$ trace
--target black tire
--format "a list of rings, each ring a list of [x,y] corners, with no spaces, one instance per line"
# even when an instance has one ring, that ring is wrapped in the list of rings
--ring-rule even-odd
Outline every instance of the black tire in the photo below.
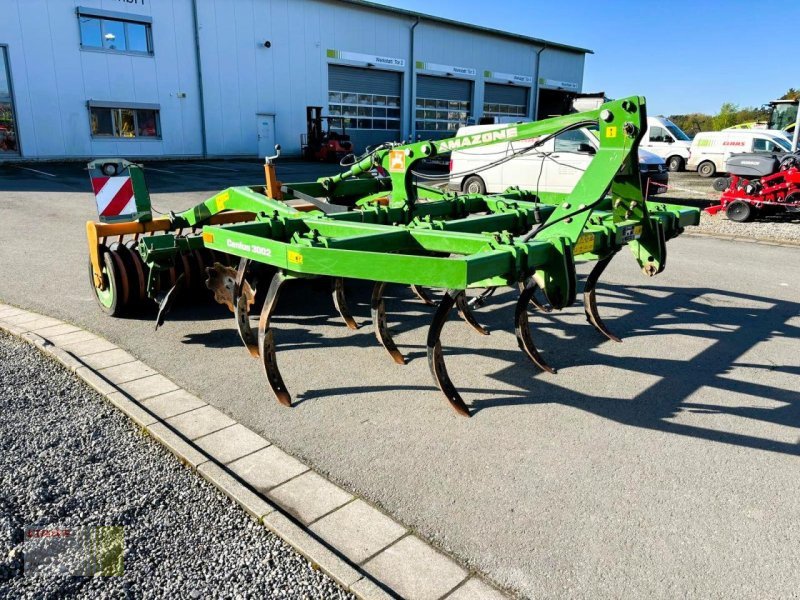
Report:
[[[681,156],[673,155],[668,158],[666,162],[667,167],[670,172],[679,172],[684,170],[685,164],[684,160]]]
[[[105,282],[106,288],[101,291],[95,287],[92,266],[90,261],[88,267],[89,282],[98,305],[103,312],[113,317],[118,317],[124,314],[125,305],[122,291],[123,287],[119,265],[121,262],[118,256],[116,261],[105,246],[100,246],[100,264]]]
[[[714,179],[712,186],[715,191],[722,192],[726,190],[730,185],[730,179],[727,177],[719,177]]]
[[[465,179],[462,185],[462,189],[464,193],[473,194],[486,194],[486,187],[484,182],[480,176],[476,175],[471,175]]]
[[[726,208],[726,215],[729,220],[736,222],[746,222],[752,220],[754,211],[750,204],[741,200],[737,200],[730,203]]]
[[[697,171],[698,175],[702,177],[707,178],[714,176],[716,172],[716,167],[714,163],[710,161],[704,161],[698,165]]]

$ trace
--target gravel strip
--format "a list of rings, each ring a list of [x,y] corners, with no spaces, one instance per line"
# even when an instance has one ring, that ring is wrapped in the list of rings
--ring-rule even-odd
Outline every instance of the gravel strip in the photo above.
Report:
[[[131,422],[74,375],[27,344],[0,331],[0,537],[0,598],[127,597],[353,598],[288,545],[253,520],[215,488],[184,467],[160,445],[143,436]],[[23,528],[69,529],[106,525],[124,526],[124,574],[120,576],[75,577],[47,569],[23,574]]]
[[[745,223],[738,223],[728,220],[722,212],[714,216],[702,211],[700,225],[694,230],[714,235],[739,237],[779,243],[800,243],[800,214],[787,214]],[[670,190],[666,193],[658,196],[657,199],[678,204],[685,203],[703,208],[717,203],[721,192],[715,192],[712,187],[713,179],[704,179],[692,172],[670,173]]]

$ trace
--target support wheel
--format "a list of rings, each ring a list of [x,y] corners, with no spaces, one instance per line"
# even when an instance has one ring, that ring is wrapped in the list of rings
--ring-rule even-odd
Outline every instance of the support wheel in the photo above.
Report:
[[[750,221],[753,216],[753,210],[750,204],[740,200],[729,203],[726,209],[726,215],[731,221],[742,222]]]
[[[667,167],[670,172],[679,172],[684,170],[685,164],[684,160],[682,157],[675,155],[676,156],[671,156],[666,160]]]
[[[122,315],[124,311],[124,300],[122,293],[121,269],[106,247],[102,247],[100,257],[101,268],[105,285],[105,289],[101,290],[95,287],[91,261],[88,268],[89,282],[99,306],[103,312],[113,317],[117,317]]]
[[[485,183],[481,177],[477,175],[472,175],[467,177],[462,186],[463,191],[468,194],[486,194],[486,188]]]
[[[714,179],[712,186],[715,191],[722,192],[726,190],[730,185],[730,179],[727,177],[718,177]]]
[[[716,172],[716,166],[713,162],[709,161],[705,161],[700,163],[698,167],[697,172],[701,177],[708,178],[713,176]]]

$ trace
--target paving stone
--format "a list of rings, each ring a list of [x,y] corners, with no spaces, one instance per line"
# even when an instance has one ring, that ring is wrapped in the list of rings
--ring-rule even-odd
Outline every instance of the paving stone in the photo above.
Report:
[[[316,539],[304,528],[296,524],[282,513],[275,511],[266,516],[263,520],[264,525],[287,542],[341,585],[347,589],[362,578],[362,574],[349,563]]]
[[[195,396],[182,389],[178,389],[170,392],[149,398],[143,401],[143,405],[163,419],[167,419],[176,415],[197,409],[207,404]]]
[[[230,469],[260,493],[265,494],[270,489],[308,470],[307,466],[276,447],[272,445],[229,464]]]
[[[77,342],[81,342],[100,338],[97,336],[87,331],[81,330],[75,332],[52,336],[48,338],[53,344],[62,347]]]
[[[95,369],[102,369],[135,361],[135,357],[119,348],[93,354],[84,357],[82,360],[86,365]]]
[[[235,421],[214,407],[207,405],[196,409],[170,418],[167,422],[173,427],[189,439],[194,440],[208,434],[233,425]]]
[[[378,510],[370,506],[362,500],[357,499],[316,522],[310,528],[356,563],[360,563],[398,539],[407,532],[404,528]]]
[[[62,323],[50,326],[33,330],[37,334],[50,340],[51,336],[62,335],[78,331],[82,331],[77,327],[67,323]]]
[[[415,536],[411,535],[402,539],[384,550],[365,564],[364,568],[378,580],[388,585],[405,599],[412,600],[436,600],[452,590],[456,586],[466,579],[468,573],[449,558],[434,549]]]
[[[147,427],[147,430],[152,437],[164,445],[179,458],[184,462],[196,469],[200,465],[207,462],[208,458],[205,454],[195,447],[193,443],[184,436],[175,432],[171,426],[163,422],[159,422]]]
[[[59,345],[79,358],[83,356],[118,348],[115,344],[101,338],[98,338],[74,343]]]
[[[4,321],[0,321],[0,326],[7,331],[13,334],[22,334],[26,330],[22,327]]]
[[[118,389],[99,375],[93,370],[83,366],[76,369],[75,373],[87,383],[101,394],[107,396],[114,392],[118,392]]]
[[[145,427],[156,423],[160,420],[153,415],[140,404],[119,392],[111,392],[107,397],[110,402],[119,409],[140,426]]]
[[[226,464],[268,446],[269,442],[259,435],[241,424],[235,424],[195,440],[196,444],[214,458],[219,463]]]
[[[366,576],[351,586],[350,590],[357,595],[358,598],[362,600],[397,600],[398,596],[389,593],[380,587],[371,579]]]
[[[40,317],[29,321],[25,321],[22,325],[27,331],[33,331],[59,325],[63,325],[63,322],[57,319],[39,316]]]
[[[14,316],[27,311],[21,309],[7,305],[2,305],[2,308],[0,308],[0,319],[4,320],[8,317]]]
[[[118,387],[137,400],[142,401],[146,399],[175,390],[179,387],[163,376],[158,374],[147,377],[122,384]]]
[[[22,311],[21,313],[8,317],[4,318],[5,322],[13,325],[20,326],[27,322],[33,321],[42,317],[40,315],[26,311]]]
[[[488,585],[482,581],[476,578],[472,578],[450,594],[446,596],[446,600],[507,600],[508,597],[498,590]]]
[[[52,356],[71,371],[76,372],[79,368],[84,367],[83,363],[69,353],[62,349],[52,345],[48,345],[45,350],[48,354]]]
[[[140,361],[136,361],[102,369],[98,372],[106,379],[115,384],[120,384],[150,376],[157,372]]]
[[[338,508],[353,499],[352,495],[313,471],[309,471],[273,489],[268,493],[268,497],[300,519],[303,523],[307,524]]]
[[[235,502],[242,506],[249,514],[258,520],[275,511],[275,507],[265,500],[261,495],[254,493],[244,485],[224,467],[212,461],[201,463],[196,470]]]

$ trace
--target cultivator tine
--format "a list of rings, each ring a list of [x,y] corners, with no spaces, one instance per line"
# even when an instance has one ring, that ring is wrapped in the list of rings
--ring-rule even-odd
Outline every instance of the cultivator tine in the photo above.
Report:
[[[184,279],[184,274],[182,273],[176,280],[174,285],[169,289],[167,293],[163,295],[159,301],[159,306],[155,328],[157,331],[164,322],[167,315],[170,311],[178,294],[178,288],[182,286]]]
[[[464,294],[463,290],[447,290],[441,300],[430,326],[427,337],[427,352],[429,367],[432,375],[438,386],[450,404],[457,413],[469,417],[470,410],[463,400],[450,379],[445,364],[440,341],[440,334],[451,310],[458,298]]]
[[[277,305],[281,287],[286,279],[281,271],[277,271],[271,281],[259,320],[258,335],[258,342],[260,354],[268,382],[279,403],[285,406],[291,406],[291,397],[284,383],[277,364],[274,337],[270,325],[270,319]]]
[[[517,302],[515,312],[515,331],[520,349],[524,351],[531,361],[541,369],[550,373],[555,374],[556,370],[549,365],[541,356],[536,347],[531,333],[527,314],[528,306],[538,286],[531,277],[526,284]]]
[[[553,311],[552,307],[543,304],[539,302],[535,295],[536,289],[542,289],[534,282],[535,287],[534,292],[530,299],[530,303],[538,310],[545,313],[550,313]],[[525,290],[526,284],[525,282],[519,282],[518,287],[521,294]]]
[[[389,353],[397,364],[405,365],[405,357],[398,349],[392,338],[388,328],[383,294],[386,286],[386,282],[376,282],[372,292],[371,301],[371,312],[376,336],[378,340]]]
[[[608,255],[597,262],[587,278],[583,292],[584,308],[587,321],[598,331],[610,340],[617,342],[622,342],[620,338],[611,332],[600,317],[596,301],[596,288],[599,278],[613,258],[617,252],[613,252]]]
[[[412,292],[425,304],[429,306],[436,307],[439,303],[431,298],[423,287],[418,285],[412,285],[411,288]]]
[[[353,317],[349,309],[344,289],[344,278],[338,277],[333,279],[332,286],[332,295],[334,305],[342,318],[349,329],[354,330],[358,329],[359,326]]]
[[[469,304],[465,293],[461,293],[456,296],[456,304],[460,317],[477,332],[483,335],[489,335],[489,331],[481,325],[478,322],[475,318],[471,308]]]
[[[250,260],[241,257],[236,276],[232,293],[235,319],[240,337],[245,346],[252,356],[256,358],[259,356],[259,349],[257,337],[253,332],[250,322],[249,306],[253,303],[252,290],[250,298],[246,293],[243,293],[243,288],[247,283],[245,277]]]

